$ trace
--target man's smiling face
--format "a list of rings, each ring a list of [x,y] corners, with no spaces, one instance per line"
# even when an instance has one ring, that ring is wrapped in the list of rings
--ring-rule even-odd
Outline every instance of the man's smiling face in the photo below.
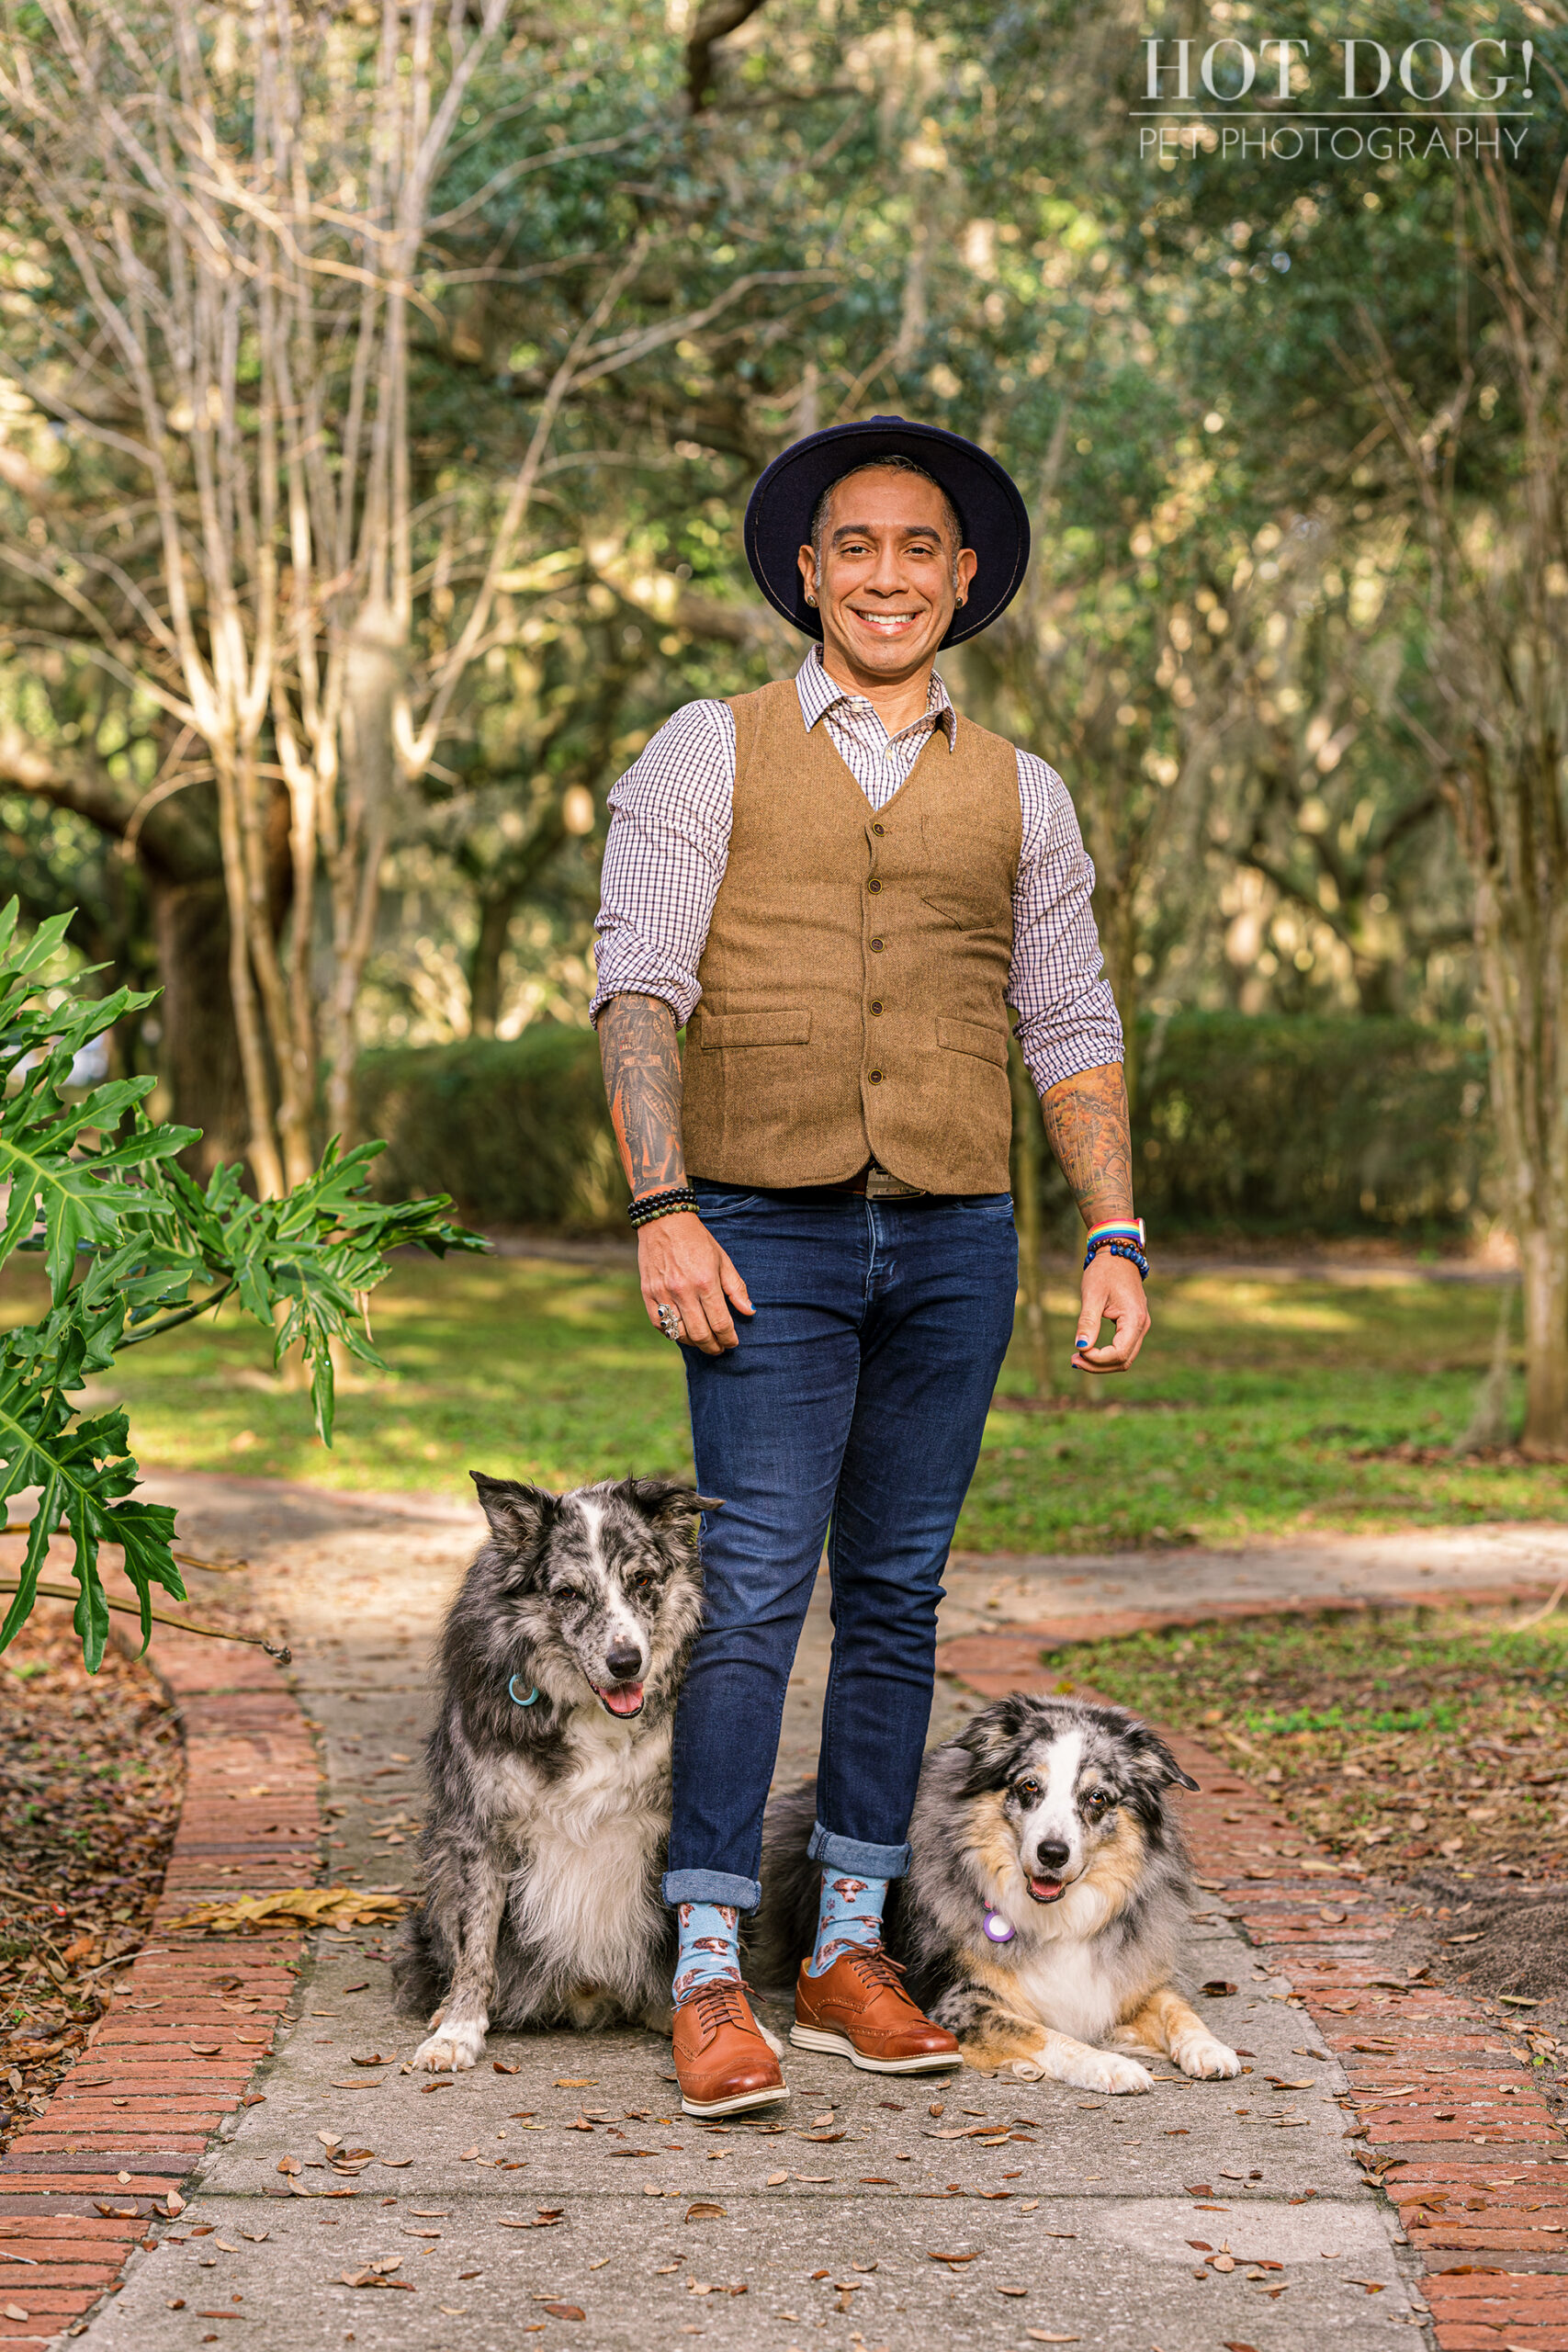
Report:
[[[860,469],[835,485],[822,529],[820,564],[808,545],[801,548],[798,560],[807,591],[816,593],[823,625],[824,651],[829,669],[873,683],[894,684],[930,665],[974,576],[977,561],[973,550],[955,548],[946,503],[936,484],[908,472],[874,465]]]

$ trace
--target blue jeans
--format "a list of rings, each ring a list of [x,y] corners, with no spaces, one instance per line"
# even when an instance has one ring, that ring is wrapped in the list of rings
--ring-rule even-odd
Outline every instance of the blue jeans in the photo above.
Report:
[[[828,1532],[834,1640],[822,1724],[812,1858],[861,1876],[900,1876],[908,1866],[907,1834],[930,1719],[940,1580],[1011,1330],[1017,1280],[1017,1238],[1009,1194],[874,1199],[815,1191],[754,1191],[694,1181],[704,1221],[742,1274],[757,1312],[737,1319],[739,1347],[716,1357],[684,1349],[698,1489],[725,1505],[704,1518],[705,1621],[678,1703],[673,1735],[673,1813],[664,1899],[758,1906],[763,1813],[776,1755],[790,1671]]]

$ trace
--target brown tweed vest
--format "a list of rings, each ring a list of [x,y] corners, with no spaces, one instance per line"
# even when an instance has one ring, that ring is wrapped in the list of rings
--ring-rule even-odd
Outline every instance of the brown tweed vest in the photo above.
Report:
[[[874,811],[821,721],[807,733],[794,682],[779,682],[733,700],[737,756],[730,850],[698,973],[704,996],[687,1029],[682,1140],[689,1171],[717,1182],[777,1188],[849,1180],[872,1158],[905,1182],[942,1193],[1007,1191],[1011,1123],[1005,993],[1013,942],[1012,891],[1022,840],[1015,750],[1007,741],[959,718],[953,750],[935,728],[904,784],[881,811]]]

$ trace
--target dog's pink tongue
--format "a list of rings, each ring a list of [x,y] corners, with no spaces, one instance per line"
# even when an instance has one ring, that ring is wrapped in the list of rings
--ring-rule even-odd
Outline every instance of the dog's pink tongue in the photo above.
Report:
[[[640,1681],[602,1690],[601,1695],[609,1710],[619,1717],[637,1713],[643,1702],[644,1687]]]

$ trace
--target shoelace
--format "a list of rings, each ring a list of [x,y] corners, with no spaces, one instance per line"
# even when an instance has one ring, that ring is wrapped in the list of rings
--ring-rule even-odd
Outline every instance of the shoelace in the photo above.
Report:
[[[702,1985],[691,1996],[691,2006],[696,2010],[697,2021],[705,2038],[723,2025],[729,2024],[744,2030],[752,2025],[742,1996],[750,1989],[739,1979],[719,1979]]]
[[[900,1981],[906,1967],[893,1959],[883,1945],[879,1944],[855,1949],[848,1956],[853,1968],[869,1989],[884,1988],[892,1990],[903,2000],[914,2006]]]

